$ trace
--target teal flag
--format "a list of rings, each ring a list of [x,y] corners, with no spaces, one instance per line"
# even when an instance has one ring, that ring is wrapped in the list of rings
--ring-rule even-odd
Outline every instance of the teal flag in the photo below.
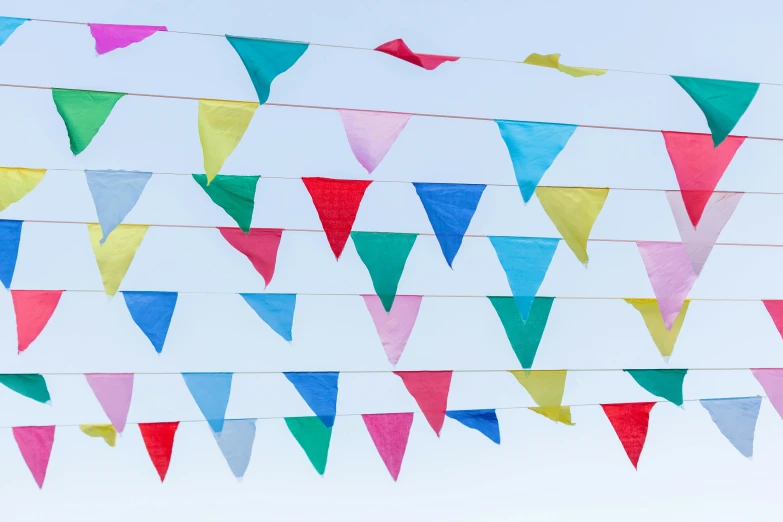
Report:
[[[320,475],[324,474],[327,462],[329,448],[332,431],[332,426],[327,427],[317,416],[311,416],[307,417],[289,417],[285,418],[286,425],[305,453],[313,466]]]
[[[663,398],[679,406],[683,405],[683,390],[682,392],[684,378],[687,373],[688,369],[652,369],[636,370],[626,369],[624,371],[630,374],[638,384],[652,394]]]
[[[25,22],[29,20],[25,18],[20,18],[6,17],[0,16],[0,45],[4,44],[14,31]]]
[[[193,174],[194,180],[201,186],[212,201],[223,209],[236,222],[240,229],[246,233],[250,232],[250,226],[254,209],[254,203],[256,188],[259,176],[216,175],[210,184],[205,174]]]
[[[534,297],[527,320],[523,320],[521,314],[514,297],[499,297],[487,296],[500,319],[512,348],[523,369],[530,369],[532,365],[545,329],[554,299],[554,297]]]
[[[70,142],[70,148],[73,154],[77,155],[84,151],[101,128],[116,104],[126,94],[122,93],[61,89],[52,89],[52,96],[58,112],[63,120],[67,130]]]
[[[359,255],[369,272],[373,282],[373,286],[386,311],[389,312],[395,299],[399,281],[405,266],[406,261],[417,238],[417,234],[368,232],[352,232],[351,237]]]
[[[244,64],[256,90],[260,104],[266,103],[269,97],[271,84],[275,78],[293,66],[308,48],[309,44],[305,43],[236,37],[227,35],[226,38],[235,50]]]
[[[47,385],[43,376],[39,374],[0,374],[0,384],[1,384],[22,395],[41,403],[46,403],[51,400]]]

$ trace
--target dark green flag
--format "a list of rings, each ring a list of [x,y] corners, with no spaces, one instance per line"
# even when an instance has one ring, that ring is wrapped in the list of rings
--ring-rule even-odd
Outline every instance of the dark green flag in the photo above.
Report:
[[[50,401],[50,397],[46,382],[43,376],[39,374],[0,374],[0,384],[1,384],[22,395],[41,403],[46,403]]]
[[[406,261],[417,238],[417,234],[402,233],[352,232],[351,235],[358,254],[370,273],[374,288],[386,311],[390,311],[396,295],[398,284],[405,266]]]
[[[310,416],[306,417],[286,417],[285,421],[290,431],[305,452],[308,458],[318,473],[323,476],[326,467],[330,442],[332,427],[326,427],[322,421],[316,416]]]
[[[523,320],[514,297],[488,297],[502,323],[507,336],[517,358],[524,369],[531,368],[546,326],[553,302],[555,297],[535,297],[532,304],[527,321]]]
[[[62,89],[52,89],[52,96],[58,112],[64,121],[70,140],[70,149],[74,155],[78,155],[88,146],[108,117],[115,105],[126,94],[106,92]]]
[[[626,369],[624,371],[630,374],[638,384],[652,394],[663,398],[679,406],[683,405],[683,390],[682,392],[684,378],[687,373],[688,369],[654,369],[634,370]]]
[[[256,188],[259,176],[249,176],[217,175],[209,184],[205,174],[193,174],[193,178],[204,190],[214,203],[224,209],[226,213],[234,219],[242,231],[249,233],[253,213]]]

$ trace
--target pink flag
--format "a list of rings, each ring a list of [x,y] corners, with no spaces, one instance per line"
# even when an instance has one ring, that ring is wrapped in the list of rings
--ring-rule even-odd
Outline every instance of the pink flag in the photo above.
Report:
[[[682,194],[678,191],[667,191],[666,194],[685,249],[696,274],[699,275],[717,239],[738,205],[744,193],[732,192],[713,193],[709,198],[698,226],[693,226],[684,203]]]
[[[362,414],[362,418],[375,445],[378,452],[395,482],[399,475],[402,462],[406,449],[413,418],[413,413],[387,413],[383,414]]]
[[[766,308],[779,332],[783,339],[783,300],[765,300],[763,302]]]
[[[269,229],[251,228],[248,233],[243,232],[240,228],[224,227],[217,228],[230,245],[247,257],[256,270],[261,274],[265,281],[265,287],[270,284],[275,271],[277,256],[282,235],[283,229]]]
[[[445,417],[452,374],[452,370],[447,371],[394,371],[395,375],[400,377],[409,392],[416,401],[425,417],[435,432],[439,436]]]
[[[405,43],[402,39],[396,39],[378,46],[375,50],[385,53],[423,68],[427,70],[433,70],[445,62],[450,62],[457,61],[460,57],[453,56],[418,53],[414,53]]]
[[[130,373],[116,374],[106,374],[92,373],[85,376],[95,395],[116,431],[121,434],[125,427],[132,396],[134,375]]]
[[[39,335],[48,322],[59,302],[63,291],[11,290],[13,304],[16,317],[18,344],[18,352],[20,353],[26,350],[29,346]]]
[[[340,109],[339,112],[343,122],[347,138],[354,155],[361,165],[371,174],[384,158],[409,120],[411,114]]]
[[[751,369],[754,376],[762,386],[765,392],[767,397],[780,416],[783,418],[783,369]]]
[[[392,365],[396,365],[404,350],[416,321],[420,307],[422,296],[396,296],[390,312],[386,312],[380,299],[377,295],[363,295],[368,310],[372,318],[388,359]]]
[[[96,50],[99,55],[105,54],[116,49],[128,47],[129,45],[140,42],[150,36],[160,31],[168,31],[165,26],[120,25],[110,24],[101,24],[89,23],[89,27],[96,44]]]
[[[55,425],[49,426],[40,426],[12,427],[13,434],[20,451],[38,486],[42,489],[46,474],[54,440],[55,430]]]
[[[682,243],[666,242],[649,242],[639,241],[637,245],[645,266],[649,279],[658,302],[667,331],[671,329],[697,277],[687,253],[685,247]]]

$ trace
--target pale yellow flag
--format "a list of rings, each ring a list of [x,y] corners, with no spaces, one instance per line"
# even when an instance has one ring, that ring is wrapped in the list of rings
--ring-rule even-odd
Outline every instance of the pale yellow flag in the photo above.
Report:
[[[543,55],[536,53],[531,53],[522,63],[556,69],[573,77],[596,76],[600,76],[606,73],[607,69],[600,69],[581,67],[570,66],[564,65],[559,63],[560,54],[555,54]]]
[[[671,330],[667,330],[657,300],[653,298],[648,298],[630,299],[624,299],[629,304],[636,308],[640,313],[654,342],[662,356],[667,360],[672,355],[675,344],[683,324],[690,301],[686,300],[680,310],[680,311],[673,324]]]
[[[4,210],[12,204],[20,200],[36,187],[43,178],[46,172],[46,169],[37,169],[15,168],[0,167],[0,211]]]
[[[566,243],[583,264],[588,264],[587,244],[589,236],[596,219],[601,211],[609,192],[609,188],[557,187],[536,187],[536,196],[552,222],[558,230]]]
[[[529,409],[554,421],[562,423],[570,426],[574,425],[571,419],[571,413],[570,406],[550,406],[546,407],[530,407]]]
[[[90,437],[101,438],[111,447],[115,447],[116,443],[117,433],[116,429],[110,424],[82,424],[80,427],[81,431]]]
[[[103,234],[100,224],[96,223],[89,223],[87,225],[92,246],[106,293],[111,296],[115,295],[149,227],[148,225],[128,225],[122,224],[118,225],[102,245],[100,244]]]
[[[244,102],[209,100],[201,99],[199,103],[198,125],[204,160],[204,166],[208,185],[213,180],[220,170],[226,160],[233,152],[242,138],[259,106],[259,102]]]
[[[543,407],[561,407],[567,373],[567,370],[515,370],[510,371],[521,385],[526,389],[538,406]]]

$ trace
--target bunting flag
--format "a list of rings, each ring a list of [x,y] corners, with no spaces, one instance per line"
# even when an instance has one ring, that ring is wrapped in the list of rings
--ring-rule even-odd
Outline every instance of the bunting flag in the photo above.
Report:
[[[391,310],[396,296],[398,285],[408,257],[417,238],[417,234],[399,233],[364,232],[351,232],[351,236],[358,254],[369,273],[376,293],[381,301],[387,313]]]
[[[6,289],[10,288],[17,260],[22,231],[23,221],[7,220],[0,220],[0,280]]]
[[[95,49],[99,56],[117,49],[125,48],[135,43],[140,42],[158,32],[164,32],[168,29],[164,26],[125,25],[89,23],[89,26],[91,34],[95,40]]]
[[[198,107],[198,124],[199,134],[204,160],[204,167],[208,184],[210,184],[221,169],[227,159],[233,152],[241,140],[259,106],[259,103],[200,99]]]
[[[417,318],[423,296],[397,296],[390,311],[386,311],[379,297],[375,295],[362,295],[374,323],[388,360],[393,366],[397,364],[406,346]]]
[[[667,151],[671,161],[681,192],[682,199],[693,227],[697,227],[708,203],[717,185],[745,138],[733,136],[726,139],[724,143],[714,148],[709,135],[703,134],[672,132],[662,132]]]
[[[216,434],[213,430],[213,435],[228,465],[234,476],[238,479],[243,478],[249,464],[252,452],[256,431],[256,419],[231,419],[226,420],[221,432]]]
[[[24,460],[39,488],[43,487],[52,449],[56,429],[54,425],[47,426],[35,426],[13,427],[12,430],[14,438]]]
[[[162,352],[177,301],[178,292],[136,291],[123,291],[122,293],[128,310],[133,320],[152,344],[158,354]]]
[[[73,154],[77,155],[84,151],[96,135],[106,120],[116,104],[126,94],[95,91],[60,89],[52,89],[52,96],[58,112],[63,120],[70,140],[70,148]]]
[[[543,176],[564,148],[578,126],[574,125],[503,120],[495,120],[502,138],[507,146],[519,188],[525,203],[530,200]]]
[[[783,369],[751,369],[753,375],[761,385],[767,397],[782,419],[783,417]]]
[[[277,229],[251,228],[247,234],[238,228],[219,227],[218,229],[226,241],[234,248],[248,258],[252,265],[265,281],[265,287],[270,284],[275,271],[278,252],[283,230]]]
[[[302,398],[326,427],[331,428],[334,423],[338,391],[338,384],[339,372],[284,372],[285,377],[292,383]]]
[[[14,32],[14,31],[24,23],[30,20],[25,18],[20,18],[6,17],[0,16],[0,46],[4,44],[7,40]]]
[[[134,373],[120,373],[114,374],[102,373],[84,374],[87,381],[115,430],[120,434],[124,431],[132,397],[133,389]]]
[[[606,73],[607,69],[599,69],[564,65],[559,62],[560,54],[553,54],[543,55],[536,53],[532,53],[521,63],[532,65],[556,69],[564,73],[576,78],[587,76],[600,76]]]
[[[413,413],[402,413],[362,414],[362,418],[376,448],[392,478],[397,481],[407,445],[413,418]]]
[[[0,374],[0,384],[19,394],[41,403],[49,403],[51,399],[45,379],[41,374]]]
[[[105,443],[111,447],[116,447],[117,431],[111,424],[80,424],[80,429],[83,433],[90,437],[103,439]]]
[[[498,315],[513,350],[523,369],[529,370],[532,366],[545,329],[555,297],[534,297],[527,320],[523,320],[519,309],[513,297],[501,297],[487,296]]]
[[[521,371],[515,370],[510,372],[527,391],[538,407],[529,409],[556,422],[560,422],[567,425],[572,425],[569,406],[562,406],[562,401],[567,374],[567,370],[539,370],[533,371],[527,370]]]
[[[419,197],[426,212],[447,263],[451,268],[454,259],[459,250],[466,232],[474,215],[486,185],[472,184],[428,183],[413,183]]]
[[[634,307],[640,313],[651,336],[654,342],[665,362],[667,362],[671,356],[687,312],[691,300],[685,300],[681,310],[669,330],[664,323],[660,308],[656,299],[646,298],[639,298],[637,299],[625,299],[626,302]]]
[[[140,423],[139,427],[146,449],[162,483],[165,479],[169,467],[172,454],[175,435],[179,426],[179,422],[162,422],[160,423]]]
[[[536,294],[545,277],[557,247],[559,239],[498,236],[488,236],[496,252],[499,261],[507,277],[508,282],[523,321],[527,321]]]
[[[565,242],[574,253],[581,263],[587,265],[589,258],[587,252],[587,244],[590,233],[597,218],[602,209],[609,192],[609,188],[555,187],[538,187],[535,192],[538,199],[550,219],[562,236]]]
[[[149,225],[118,225],[110,237],[101,245],[103,234],[100,224],[88,223],[87,226],[92,246],[105,291],[108,295],[112,296],[116,294],[122,281],[125,276],[148,229]]]
[[[286,341],[292,342],[292,330],[296,300],[296,294],[240,294],[247,303],[266,324]]]
[[[500,433],[498,420],[494,409],[482,409],[478,410],[457,410],[447,411],[446,416],[455,420],[467,427],[478,431],[495,443],[500,445]]]
[[[303,177],[302,180],[310,195],[323,227],[329,243],[337,260],[341,255],[350,233],[362,200],[366,190],[372,182],[367,180],[349,180],[314,177]]]
[[[410,114],[400,113],[339,109],[339,113],[341,117],[349,144],[354,155],[359,163],[371,174],[383,160],[410,119]]]
[[[401,378],[405,387],[418,404],[427,421],[439,437],[446,416],[448,398],[452,376],[452,370],[447,371],[398,371],[392,372]]]
[[[645,443],[648,431],[650,411],[656,403],[647,401],[646,403],[629,403],[607,404],[601,405],[605,413],[624,448],[634,468],[638,468],[638,462]]]
[[[625,369],[623,371],[628,373],[639,385],[652,394],[665,399],[670,402],[678,406],[683,406],[683,382],[688,369]]]
[[[104,243],[112,231],[119,226],[136,204],[152,174],[151,172],[97,170],[85,170],[86,180],[91,193],[103,235],[100,244]]]
[[[57,306],[63,292],[62,290],[49,291],[25,290],[11,290],[11,294],[16,318],[16,322],[18,346],[18,353],[24,352],[30,345],[37,338],[49,321]]]
[[[266,103],[269,97],[271,84],[276,77],[291,68],[306,51],[309,44],[300,42],[293,42],[259,39],[230,36],[226,35],[226,39],[238,54],[248,73],[255,89],[260,104]]]
[[[304,451],[316,471],[322,476],[325,472],[332,431],[332,427],[326,427],[318,417],[311,416],[309,417],[286,417],[285,421],[289,430]]]
[[[213,202],[224,210],[237,224],[243,232],[249,233],[254,209],[255,197],[257,183],[260,176],[248,176],[216,175],[209,183],[205,174],[193,174],[193,178],[202,188]]]
[[[375,50],[392,56],[427,70],[433,70],[445,62],[452,62],[457,61],[460,57],[454,56],[438,55],[419,53],[414,53],[405,43],[402,39],[396,39],[378,46]]]
[[[0,211],[4,210],[14,203],[18,202],[22,199],[38,185],[46,173],[46,169],[38,169],[16,168],[0,167]],[[2,17],[0,17],[0,23],[2,23]]]
[[[781,336],[783,339],[783,300],[764,300],[763,303],[773,321],[773,322]]]
[[[652,287],[657,300],[666,329],[671,330],[697,277],[683,243],[665,242],[646,242],[638,241],[637,245]]]
[[[228,405],[231,389],[233,373],[221,372],[214,373],[182,373],[183,378],[190,392],[213,432],[219,433],[223,430],[226,410]]]
[[[747,458],[752,458],[755,428],[762,400],[761,396],[751,397],[716,399],[704,399],[700,400],[701,405],[708,411],[713,421],[721,432],[740,453]]]
[[[758,83],[732,81],[678,76],[672,76],[673,80],[678,83],[701,109],[711,130],[714,146],[718,147],[728,136],[747,109],[754,98],[759,87]]]

